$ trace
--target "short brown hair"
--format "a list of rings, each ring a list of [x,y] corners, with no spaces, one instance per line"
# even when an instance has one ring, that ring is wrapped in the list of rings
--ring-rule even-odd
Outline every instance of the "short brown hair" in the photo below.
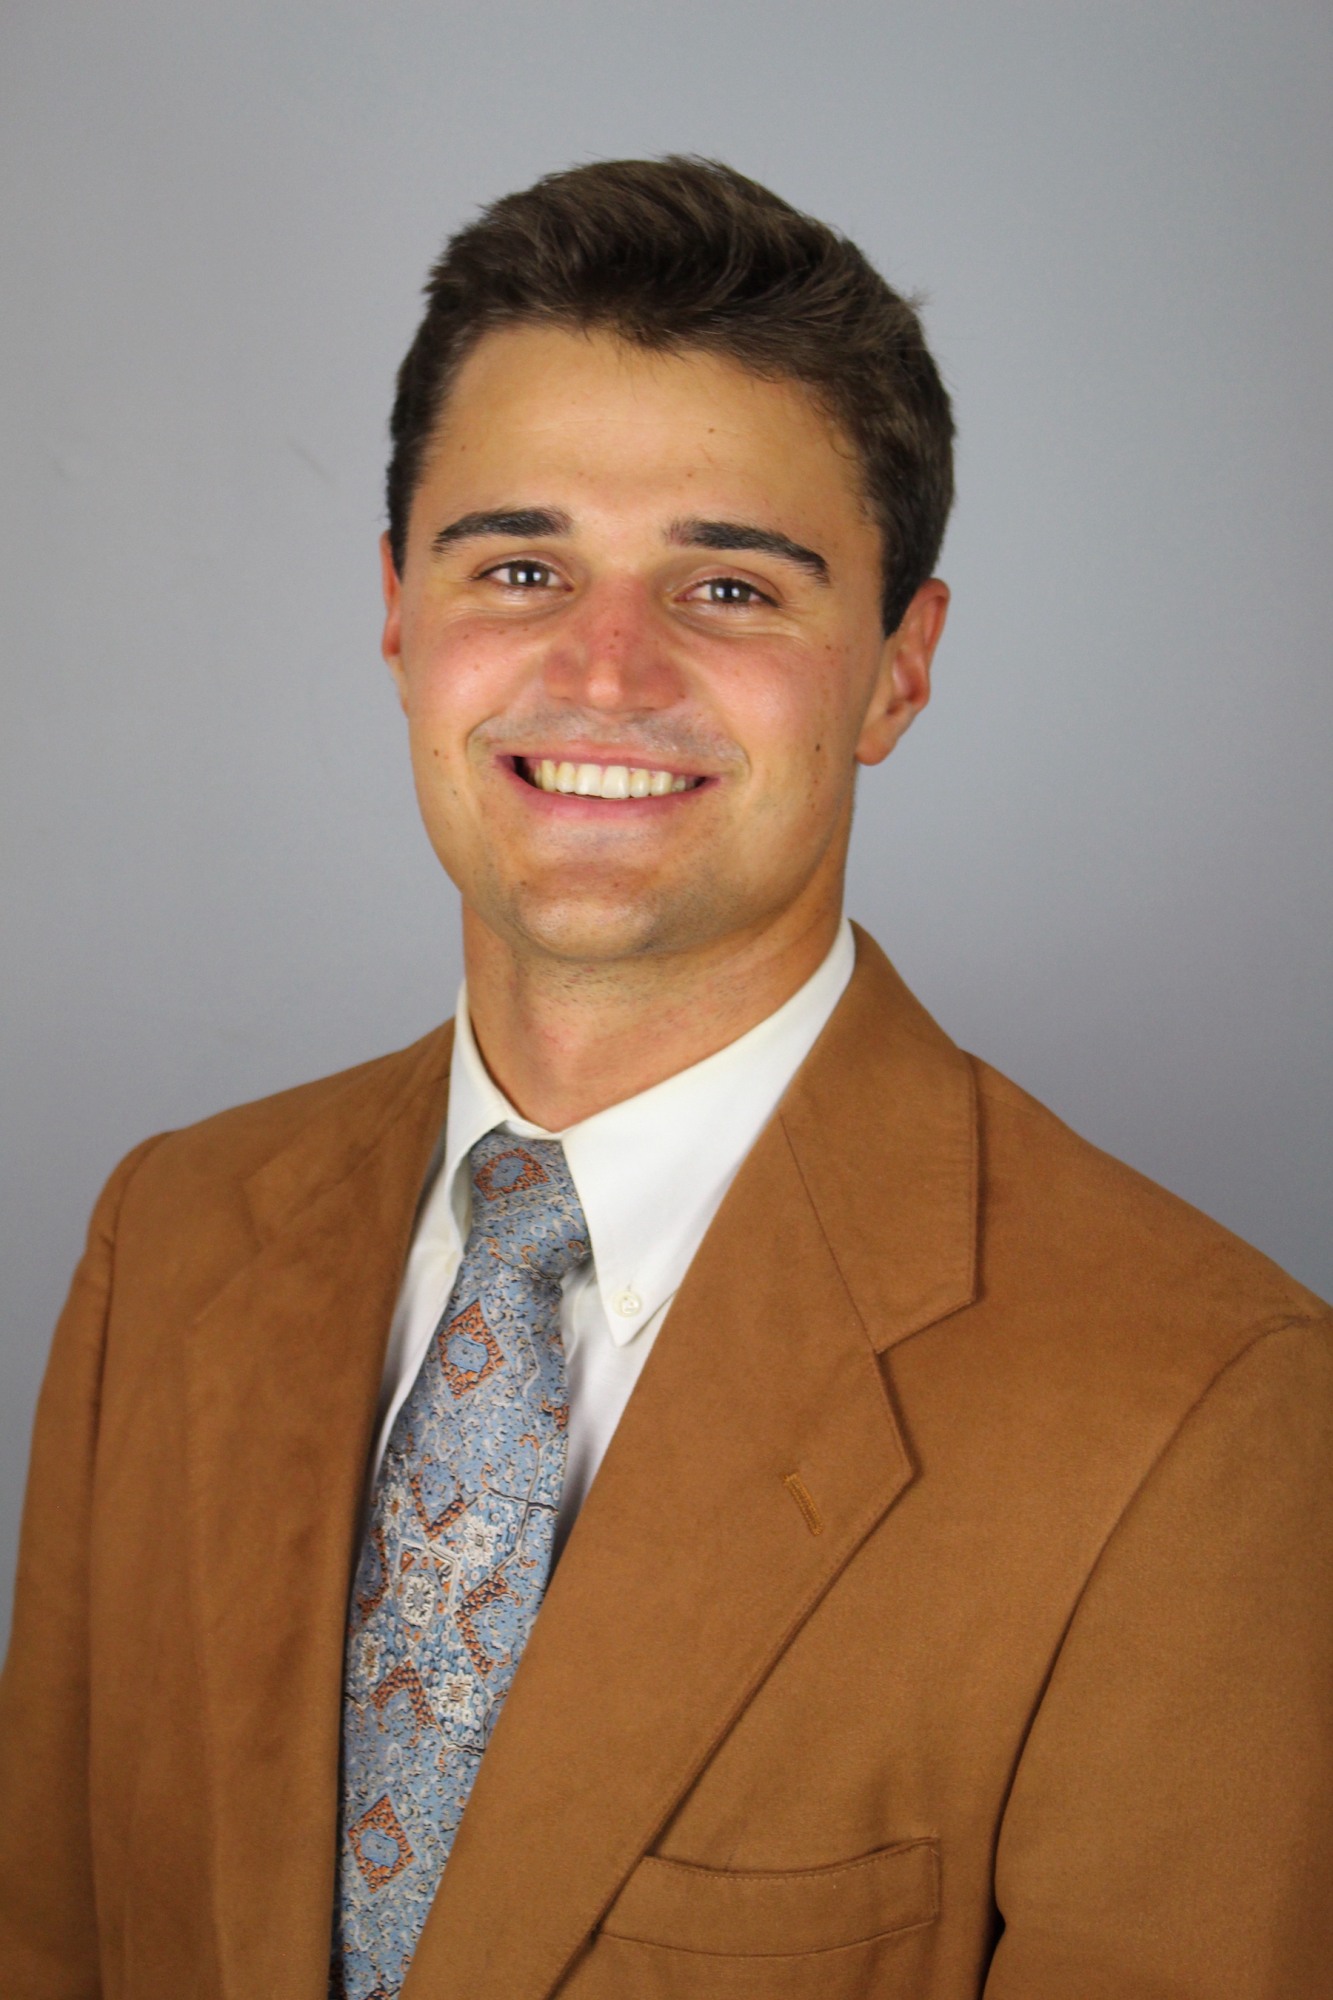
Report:
[[[758,375],[795,380],[807,387],[854,448],[863,469],[867,502],[884,535],[883,615],[886,632],[896,629],[911,597],[935,566],[953,496],[951,407],[912,303],[895,292],[851,241],[720,162],[672,155],[659,160],[602,162],[556,173],[497,201],[450,240],[425,285],[426,313],[398,373],[386,486],[390,548],[401,573],[410,510],[426,451],[459,366],[485,332],[531,322],[607,330],[642,347],[665,350],[704,349],[729,357]]]

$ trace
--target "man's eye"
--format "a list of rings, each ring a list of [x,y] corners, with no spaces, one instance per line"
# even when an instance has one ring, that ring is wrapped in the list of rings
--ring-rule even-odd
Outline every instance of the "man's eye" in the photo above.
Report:
[[[515,559],[493,567],[486,573],[508,587],[524,590],[540,589],[549,586],[554,579],[555,573],[550,565],[531,559]]]
[[[714,577],[706,580],[701,587],[706,603],[727,606],[747,606],[770,601],[756,587],[741,579],[730,577]]]

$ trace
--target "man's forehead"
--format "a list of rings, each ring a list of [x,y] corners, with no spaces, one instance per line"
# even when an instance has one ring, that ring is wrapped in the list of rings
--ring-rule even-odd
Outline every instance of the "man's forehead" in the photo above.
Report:
[[[870,527],[859,463],[813,396],[800,383],[760,376],[728,358],[697,347],[663,353],[633,346],[609,333],[525,325],[487,332],[464,361],[446,395],[423,476],[447,510],[431,526],[436,535],[458,515],[550,502],[578,523],[584,511],[572,496],[599,491],[615,504],[656,514],[659,528],[675,522],[714,521],[777,529],[807,553],[824,550],[831,533]]]
[[[688,441],[708,458],[720,458],[765,439],[788,449],[796,438],[807,451],[826,451],[845,465],[856,456],[813,390],[791,377],[760,372],[727,355],[695,343],[652,349],[606,330],[525,324],[490,330],[477,341],[457,368],[436,416],[435,439],[439,445],[461,437],[475,450],[470,432],[483,428],[490,438],[509,420],[525,442],[538,448],[543,434],[559,435],[572,428],[633,425],[641,431],[660,431],[663,444],[692,430]]]

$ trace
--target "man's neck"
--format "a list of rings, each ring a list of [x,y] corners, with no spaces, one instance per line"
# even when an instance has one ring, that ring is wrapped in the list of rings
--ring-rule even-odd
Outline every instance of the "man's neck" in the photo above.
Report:
[[[727,1046],[782,1006],[815,973],[833,945],[840,919],[838,911],[826,911],[800,929],[726,939],[704,951],[646,956],[626,963],[570,963],[514,950],[464,909],[464,936],[469,1015],[479,1050],[492,1077],[520,1114],[548,1131],[559,1131],[641,1092]]]

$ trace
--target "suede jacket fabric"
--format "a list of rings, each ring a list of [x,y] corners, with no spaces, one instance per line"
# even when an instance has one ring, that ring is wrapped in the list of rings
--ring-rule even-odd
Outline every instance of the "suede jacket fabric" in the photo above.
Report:
[[[740,1173],[685,1279],[561,1559],[489,1749],[402,2000],[1326,2000],[1333,1995],[1333,1316],[1261,1255],[1089,1144],[944,1036],[862,935],[852,984]],[[7,2000],[326,2000],[334,1871],[343,1625],[384,1347],[424,1171],[445,1115],[449,1029],[397,1055],[149,1142],[121,1164],[100,1200],[51,1358],[36,1429],[11,1648],[0,1692],[0,1987]]]

